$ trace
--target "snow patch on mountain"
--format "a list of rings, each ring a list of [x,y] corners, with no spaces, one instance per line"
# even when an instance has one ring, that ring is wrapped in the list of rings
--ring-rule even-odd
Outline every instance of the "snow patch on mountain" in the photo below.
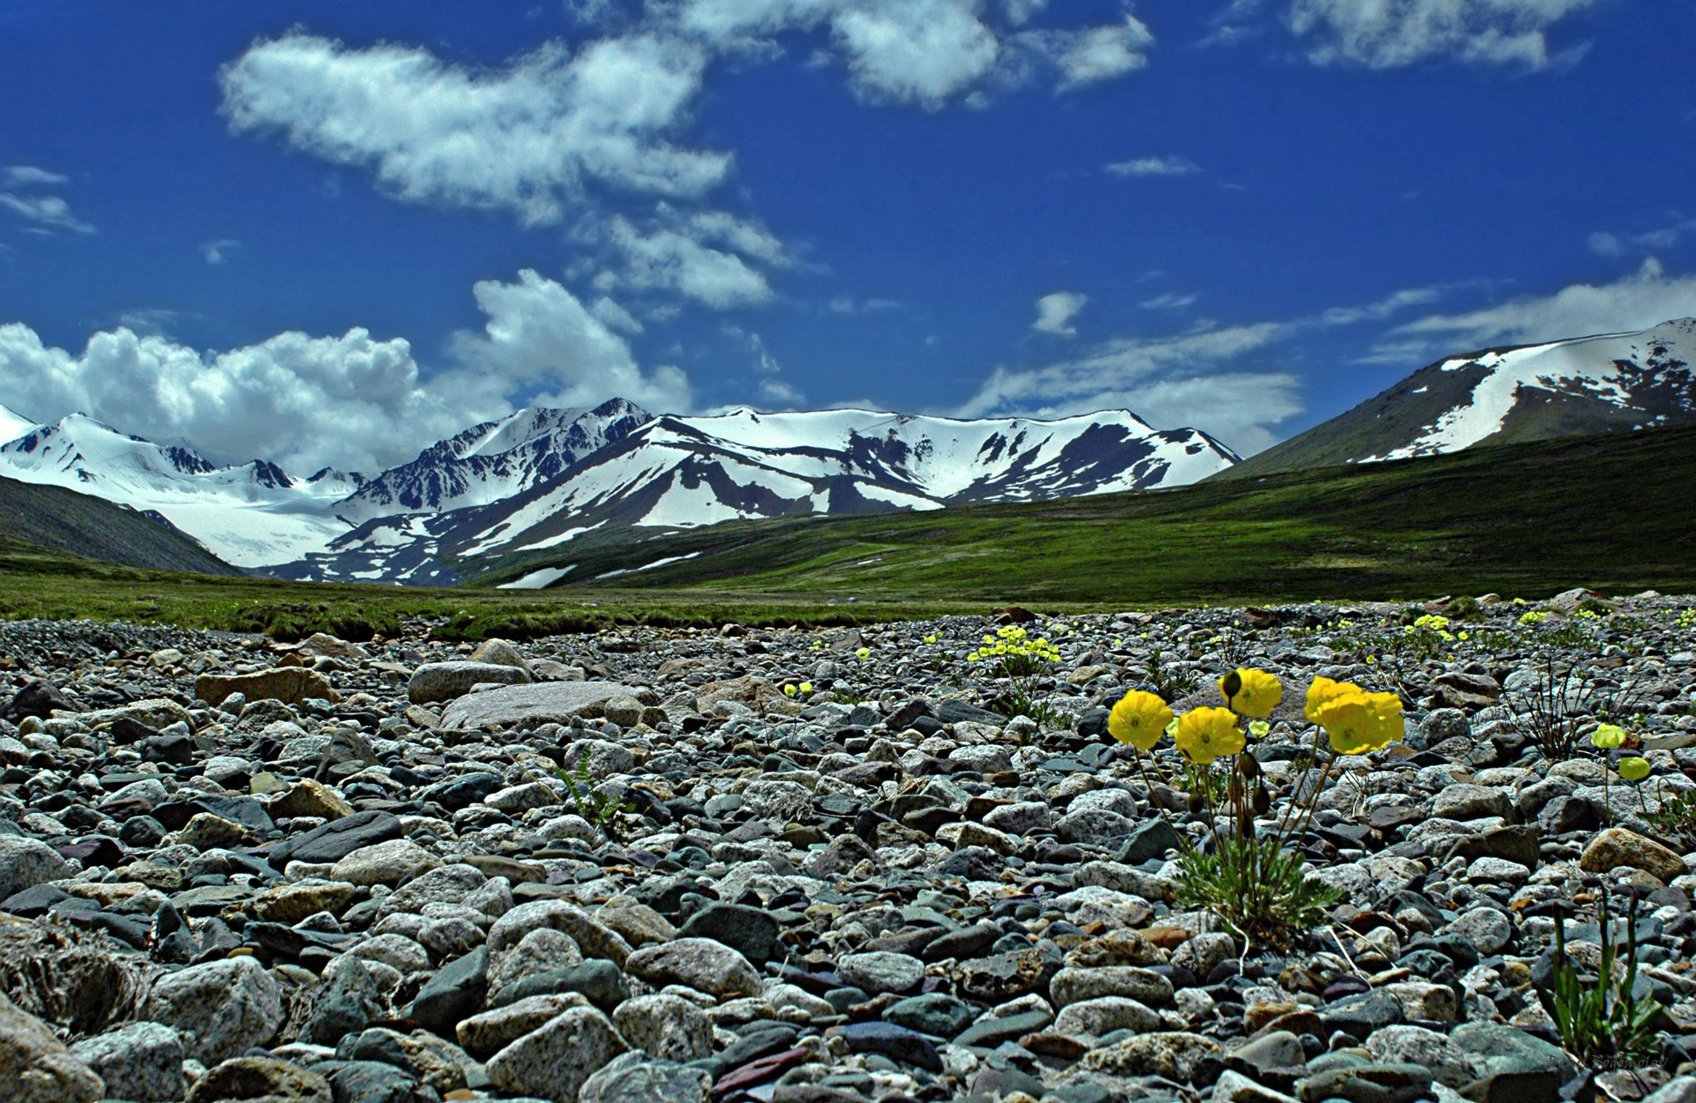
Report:
[[[36,428],[37,424],[3,405],[0,405],[0,443],[9,442]]]

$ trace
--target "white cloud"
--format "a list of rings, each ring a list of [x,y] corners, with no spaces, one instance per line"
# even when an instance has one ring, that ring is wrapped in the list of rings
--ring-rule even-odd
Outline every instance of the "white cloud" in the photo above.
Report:
[[[1031,327],[1037,331],[1058,336],[1074,336],[1077,332],[1074,323],[1075,318],[1088,301],[1087,296],[1076,292],[1057,291],[1040,297],[1036,303],[1036,318]]]
[[[847,7],[833,21],[833,37],[847,57],[854,88],[869,99],[914,102],[934,110],[993,71],[1001,48],[995,35],[977,19],[974,0],[875,0]]]
[[[1634,253],[1640,254],[1665,251],[1674,247],[1685,235],[1696,234],[1696,219],[1680,218],[1666,225],[1636,234],[1623,234],[1601,231],[1590,234],[1586,242],[1591,251],[1599,255],[1609,257],[1621,257]]]
[[[222,238],[202,244],[201,248],[206,264],[213,266],[220,266],[227,262],[234,253],[243,244],[238,239]]]
[[[1105,169],[1109,174],[1125,178],[1146,177],[1175,177],[1193,175],[1201,171],[1200,167],[1188,157],[1170,155],[1166,156],[1149,156],[1107,164]]]
[[[858,299],[846,294],[840,294],[833,297],[828,304],[828,309],[833,313],[847,315],[877,314],[894,312],[903,309],[903,304],[896,300],[874,297]]]
[[[473,292],[479,307],[488,319],[482,332],[460,331],[452,343],[456,361],[469,372],[499,381],[504,392],[517,388],[539,388],[544,392],[534,400],[545,405],[591,406],[612,397],[623,397],[654,412],[686,412],[692,404],[688,379],[675,367],[663,367],[643,373],[627,343],[565,287],[530,270],[523,270],[515,284],[489,280],[474,284]]]
[[[516,400],[566,406],[589,406],[619,395],[651,410],[686,412],[692,407],[688,379],[675,366],[642,371],[625,341],[597,316],[618,309],[608,299],[593,312],[559,284],[525,269],[513,283],[482,281],[472,291],[487,320],[481,332],[461,331],[451,340],[452,364],[425,376],[405,339],[378,340],[361,327],[335,338],[285,332],[258,344],[221,352],[195,350],[161,334],[139,334],[127,325],[93,335],[80,355],[46,345],[23,324],[0,325],[0,402],[49,421],[79,410],[155,441],[185,438],[214,457],[234,461],[265,457],[301,474],[326,466],[375,471],[410,458],[422,448],[475,422],[510,412]]]
[[[1191,426],[1203,429],[1245,455],[1263,449],[1277,439],[1271,427],[1301,411],[1298,379],[1286,372],[1220,371],[1222,365],[1295,334],[1301,326],[1294,323],[1261,323],[1164,338],[1117,340],[1103,343],[1080,357],[1036,368],[997,368],[981,385],[978,392],[954,411],[956,416],[1018,415],[1051,418],[1111,408],[1128,408],[1159,428]]]
[[[1139,306],[1144,309],[1163,311],[1179,311],[1195,304],[1198,300],[1199,296],[1193,293],[1185,294],[1174,292],[1168,292],[1140,302]]]
[[[1060,74],[1059,88],[1063,91],[1121,77],[1145,68],[1148,63],[1147,53],[1156,40],[1146,25],[1128,14],[1122,23],[1073,31],[1031,31],[1020,34],[1016,40],[1019,44],[1034,48],[1057,66]]]
[[[33,231],[50,234],[60,230],[66,230],[81,234],[92,234],[96,232],[95,226],[77,217],[66,200],[57,196],[40,196],[0,192],[0,205],[28,223]]]
[[[1434,302],[1442,296],[1443,290],[1439,286],[1398,290],[1375,302],[1361,305],[1330,308],[1319,317],[1320,324],[1331,327],[1352,325],[1367,321],[1381,321],[1409,309]]]
[[[0,170],[0,186],[15,188],[39,186],[54,186],[69,183],[69,178],[64,175],[46,170],[35,166],[18,164],[6,166]]]
[[[1696,316],[1696,275],[1669,276],[1659,261],[1649,257],[1637,271],[1611,283],[1571,285],[1546,296],[1522,298],[1477,311],[1427,317],[1392,330],[1391,340],[1405,348],[1418,341],[1445,353],[1509,342],[1531,343],[1603,333],[1638,330],[1677,318]]]
[[[210,454],[234,461],[265,457],[305,474],[327,465],[373,470],[405,459],[423,446],[503,407],[496,395],[423,386],[406,340],[378,341],[361,328],[339,337],[317,338],[286,332],[257,345],[220,352],[200,352],[161,336],[141,336],[126,328],[94,334],[80,355],[47,346],[24,324],[0,325],[0,373],[9,389],[5,396],[47,421],[79,410],[151,439],[187,438]]]
[[[1293,0],[1286,15],[1289,28],[1303,40],[1310,60],[1319,65],[1350,64],[1375,69],[1399,68],[1434,58],[1448,57],[1471,63],[1508,65],[1528,69],[1541,69],[1557,63],[1562,57],[1551,54],[1546,32],[1560,20],[1598,4],[1601,0]]]
[[[425,49],[383,45],[357,51],[325,38],[295,33],[258,43],[221,71],[224,112],[236,131],[276,131],[295,147],[334,164],[369,167],[390,192],[409,201],[511,210],[528,224],[557,222],[596,185],[647,195],[699,197],[720,184],[729,170],[728,156],[672,144],[700,91],[706,54],[680,39],[647,35],[594,41],[575,54],[554,43],[501,69],[482,71],[443,62]]]
[[[621,283],[640,289],[674,291],[714,309],[724,310],[769,301],[773,295],[766,277],[737,254],[703,245],[695,236],[666,226],[644,232],[623,216],[614,217],[610,231],[614,245],[622,254],[626,265],[620,274],[605,273],[601,282],[614,285]]]

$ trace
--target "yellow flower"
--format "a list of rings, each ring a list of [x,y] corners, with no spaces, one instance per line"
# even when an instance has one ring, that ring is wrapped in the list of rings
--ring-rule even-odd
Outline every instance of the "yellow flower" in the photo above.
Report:
[[[1251,737],[1258,740],[1264,740],[1271,730],[1271,724],[1265,720],[1252,720],[1248,726],[1248,730]]]
[[[1335,681],[1329,678],[1321,676],[1313,679],[1307,692],[1304,711],[1305,717],[1312,723],[1319,723],[1318,711],[1327,702],[1350,693],[1361,693],[1360,687],[1352,683]]]
[[[1641,757],[1629,757],[1621,760],[1618,766],[1618,771],[1621,777],[1628,782],[1639,782],[1648,776],[1651,770],[1649,762]]]
[[[795,684],[786,684],[783,688],[784,694],[789,697],[795,697],[799,691]]]
[[[1213,707],[1199,707],[1191,710],[1178,719],[1174,738],[1179,748],[1191,762],[1200,765],[1210,764],[1217,756],[1236,754],[1244,749],[1246,742],[1235,713],[1228,709]]]
[[[814,687],[809,680],[799,684],[799,693],[804,696],[812,694]]]
[[[1356,755],[1378,750],[1402,738],[1405,728],[1400,697],[1394,693],[1367,693],[1351,686],[1351,691],[1325,701],[1317,710],[1317,722],[1325,731],[1335,752],[1345,755]]]
[[[1263,718],[1269,715],[1281,701],[1283,692],[1282,684],[1276,676],[1261,670],[1249,668],[1241,668],[1219,680],[1219,687],[1227,705],[1240,714],[1252,718]]]
[[[865,647],[862,647],[856,650],[855,654],[858,659],[863,660],[869,658],[871,652],[869,648]]]
[[[1615,749],[1623,745],[1626,739],[1626,732],[1620,727],[1610,724],[1602,724],[1591,735],[1591,742],[1597,749],[1608,750]]]
[[[1108,722],[1108,731],[1115,739],[1145,752],[1152,749],[1173,719],[1173,711],[1158,695],[1144,691],[1134,690],[1125,694],[1111,710]]]

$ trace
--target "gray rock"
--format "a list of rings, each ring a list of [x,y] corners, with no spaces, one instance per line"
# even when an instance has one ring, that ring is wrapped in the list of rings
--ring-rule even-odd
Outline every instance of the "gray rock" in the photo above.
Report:
[[[669,943],[647,946],[631,953],[624,965],[630,974],[657,985],[677,983],[723,998],[758,995],[763,987],[760,976],[742,955],[719,942],[700,938],[681,938]]]
[[[710,1055],[713,1049],[713,1025],[707,1014],[688,1000],[670,994],[656,994],[633,998],[619,1005],[613,1012],[613,1020],[622,1036],[632,1045],[656,1057],[674,1061],[686,1062]]]
[[[42,1021],[16,1007],[4,993],[0,991],[0,1084],[5,1084],[8,1103],[92,1103],[106,1095],[102,1080],[84,1061],[71,1053]]]
[[[187,1103],[224,1103],[238,1100],[259,1103],[333,1103],[334,1099],[330,1084],[323,1076],[285,1061],[264,1057],[244,1057],[227,1060],[211,1069],[196,1083],[187,1096]]]
[[[1339,1099],[1354,1103],[1410,1103],[1429,1095],[1434,1079],[1430,1070],[1421,1065],[1367,1062],[1339,1068],[1329,1068],[1306,1077],[1298,1085],[1298,1097],[1305,1103]]]
[[[448,731],[490,727],[498,728],[521,724],[532,727],[548,723],[569,723],[584,713],[596,710],[610,697],[637,694],[639,690],[618,682],[553,682],[508,686],[459,698],[445,709],[439,727]]]
[[[1469,1070],[1474,1079],[1481,1079],[1495,1074],[1554,1072],[1563,1084],[1576,1074],[1576,1067],[1560,1048],[1512,1025],[1482,1022],[1460,1024],[1449,1036],[1450,1059]]]
[[[1158,973],[1136,966],[1103,966],[1089,969],[1069,968],[1060,970],[1050,981],[1050,997],[1056,1007],[1108,996],[1126,997],[1146,1004],[1159,1006],[1169,1004],[1173,997],[1173,986],[1170,980]]]
[[[904,954],[882,951],[843,955],[837,963],[837,971],[847,983],[873,994],[884,993],[907,993],[918,987],[924,976],[925,966],[920,959]]]
[[[73,1044],[71,1051],[103,1079],[107,1096],[136,1103],[172,1103],[183,1098],[187,1088],[183,1071],[184,1049],[180,1035],[170,1027],[155,1022],[138,1022]]]
[[[1061,1009],[1053,1024],[1054,1032],[1075,1037],[1099,1037],[1119,1029],[1128,1029],[1138,1032],[1148,1032],[1158,1030],[1161,1024],[1160,1016],[1143,1004],[1131,998],[1120,996],[1107,996],[1072,1003]]]
[[[460,660],[425,664],[415,671],[408,684],[408,698],[412,704],[421,705],[458,699],[471,691],[473,686],[480,684],[496,684],[503,685],[528,684],[533,680],[527,668],[512,665]]]
[[[145,1018],[174,1026],[185,1035],[185,1048],[189,1056],[210,1065],[270,1041],[285,1020],[281,986],[254,958],[245,956],[203,963],[163,976],[155,984],[146,1006]]]
[[[699,1103],[706,1098],[711,1081],[704,1070],[669,1061],[652,1059],[638,1053],[625,1053],[615,1058],[591,1076],[579,1093],[578,1103]]]
[[[515,1040],[490,1058],[485,1069],[493,1085],[507,1092],[540,1097],[560,1103],[577,1103],[580,1091],[590,1076],[628,1048],[605,1016],[595,1009],[578,1007],[567,1010],[539,1028]]]
[[[521,1037],[545,1025],[568,1009],[589,1007],[589,1001],[579,993],[561,993],[534,996],[469,1017],[457,1025],[456,1035],[460,1045],[475,1058],[486,1059]]]
[[[16,835],[0,835],[0,900],[39,884],[73,876],[77,870],[53,849],[38,840]]]
[[[1463,821],[1495,817],[1506,817],[1512,814],[1512,802],[1508,794],[1500,789],[1467,783],[1455,783],[1446,786],[1435,795],[1431,814],[1433,818]]]
[[[714,903],[692,914],[678,933],[684,937],[703,937],[718,941],[740,952],[751,962],[763,962],[780,959],[781,955],[780,926],[768,912],[745,905]]]

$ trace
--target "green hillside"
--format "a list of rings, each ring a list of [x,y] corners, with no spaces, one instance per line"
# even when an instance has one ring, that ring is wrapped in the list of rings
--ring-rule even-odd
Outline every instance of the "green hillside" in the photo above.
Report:
[[[169,524],[105,500],[58,487],[34,485],[0,477],[0,540],[69,552],[90,559],[136,567],[230,576],[244,573],[210,554],[199,544]]]
[[[1696,429],[1686,428],[1476,448],[1447,456],[1268,475],[1172,490],[867,518],[768,521],[722,525],[640,543],[586,545],[505,564],[483,582],[507,581],[544,566],[573,567],[561,592],[584,592],[611,585],[626,590],[782,595],[827,599],[959,600],[1110,604],[1411,596],[1494,590],[1529,595],[1585,584],[1608,590],[1696,589],[1696,563],[1688,553],[1693,526],[1681,503],[1696,480]],[[680,561],[643,571],[661,558]]]

